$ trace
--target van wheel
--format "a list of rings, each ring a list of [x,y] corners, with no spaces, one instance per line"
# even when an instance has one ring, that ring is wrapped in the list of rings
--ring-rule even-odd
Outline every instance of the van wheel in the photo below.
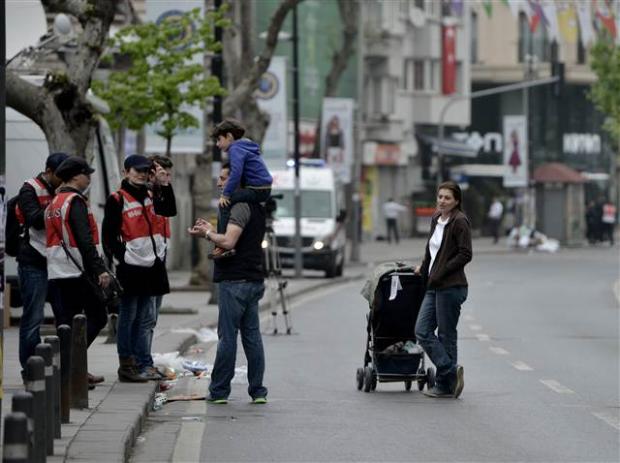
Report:
[[[337,277],[338,267],[336,263],[336,257],[338,256],[333,256],[330,261],[329,265],[325,270],[325,277],[328,278],[334,278],[336,275]]]
[[[336,277],[340,277],[343,275],[344,259],[344,257],[341,262],[337,266],[335,271],[335,275]]]

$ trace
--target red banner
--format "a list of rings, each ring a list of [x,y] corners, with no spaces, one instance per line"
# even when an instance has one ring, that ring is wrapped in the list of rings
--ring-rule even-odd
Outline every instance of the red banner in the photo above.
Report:
[[[446,96],[456,92],[456,27],[453,25],[442,25],[442,91]]]

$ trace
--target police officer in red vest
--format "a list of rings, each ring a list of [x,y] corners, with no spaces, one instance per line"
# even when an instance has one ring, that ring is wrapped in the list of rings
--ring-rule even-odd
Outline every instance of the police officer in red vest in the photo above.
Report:
[[[119,358],[118,376],[120,381],[133,382],[162,379],[153,365],[150,354],[150,333],[156,322],[155,297],[169,292],[169,284],[165,267],[166,242],[169,237],[169,228],[164,217],[173,215],[176,211],[171,186],[163,185],[158,195],[154,196],[147,186],[150,170],[154,167],[146,157],[139,155],[130,155],[124,162],[125,176],[120,189],[108,198],[102,229],[103,244],[106,255],[113,258],[116,263],[117,275],[124,290],[119,309],[117,328],[117,346]]]
[[[45,211],[45,219],[47,239],[47,260],[48,278],[56,283],[60,294],[61,309],[56,316],[56,325],[65,324],[71,326],[73,317],[84,312],[87,318],[87,343],[89,347],[107,322],[107,313],[105,307],[96,294],[93,285],[107,286],[110,281],[110,276],[96,246],[99,242],[98,230],[85,193],[90,185],[93,170],[84,159],[76,156],[70,156],[57,168],[55,173],[63,182],[54,198]],[[102,376],[88,375],[91,386],[104,380]]]
[[[44,215],[44,210],[54,197],[56,188],[60,185],[61,180],[53,174],[57,168],[69,155],[59,152],[51,154],[47,159],[44,172],[39,173],[36,177],[26,180],[19,191],[16,209],[16,216],[24,231],[20,236],[19,245],[16,258],[18,266],[19,287],[23,306],[23,310],[20,322],[19,345],[19,360],[24,370],[28,359],[34,353],[36,345],[41,342],[39,329],[44,317],[44,305],[49,292],[49,299],[55,313],[58,306],[57,297],[54,285],[48,285],[46,253],[46,241]]]

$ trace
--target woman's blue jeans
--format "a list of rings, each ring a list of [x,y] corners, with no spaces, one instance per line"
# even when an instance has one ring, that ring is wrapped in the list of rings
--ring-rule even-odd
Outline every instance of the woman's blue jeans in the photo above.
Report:
[[[215,399],[227,398],[231,390],[231,382],[234,377],[237,345],[237,335],[240,330],[243,348],[248,362],[248,393],[252,398],[266,397],[268,389],[263,386],[263,378],[265,366],[264,352],[259,324],[258,304],[264,293],[265,288],[263,282],[247,281],[225,281],[219,283],[218,346],[209,389],[211,397]]]
[[[468,286],[459,286],[442,289],[427,289],[416,322],[415,333],[417,341],[422,347],[437,369],[436,382],[442,387],[449,387],[450,383],[456,372],[457,358],[457,326],[462,305],[466,300],[468,292]]]

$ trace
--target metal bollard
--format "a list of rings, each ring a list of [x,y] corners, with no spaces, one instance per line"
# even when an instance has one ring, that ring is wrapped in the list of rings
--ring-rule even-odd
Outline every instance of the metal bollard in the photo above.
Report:
[[[52,355],[53,377],[52,386],[53,406],[54,438],[61,439],[60,403],[60,344],[58,336],[46,336],[43,341],[52,347]]]
[[[33,447],[33,454],[31,460],[35,463],[45,463],[46,459],[46,432],[45,409],[45,363],[42,357],[36,356],[32,356],[27,360],[26,369],[26,390],[33,395],[34,430]]]
[[[21,412],[25,414],[27,418],[28,442],[28,454],[31,458],[33,450],[34,426],[33,394],[25,391],[17,391],[12,397],[12,412]]]
[[[79,314],[74,316],[73,320],[73,324],[71,332],[72,336],[71,353],[71,408],[82,409],[88,408],[88,387],[87,364],[87,345],[86,316]]]
[[[3,460],[3,463],[29,463],[28,446],[28,441],[27,416],[22,412],[15,412],[7,415],[4,422]]]
[[[71,353],[71,328],[67,325],[63,325],[58,326],[57,331],[60,342],[60,413],[61,423],[65,424],[70,422],[70,413],[71,383],[70,379]]]
[[[53,455],[54,449],[54,407],[53,403],[54,399],[53,394],[53,359],[52,348],[49,344],[41,343],[35,347],[35,354],[43,358],[45,363],[45,408],[46,430],[46,443],[47,455],[49,456]]]

